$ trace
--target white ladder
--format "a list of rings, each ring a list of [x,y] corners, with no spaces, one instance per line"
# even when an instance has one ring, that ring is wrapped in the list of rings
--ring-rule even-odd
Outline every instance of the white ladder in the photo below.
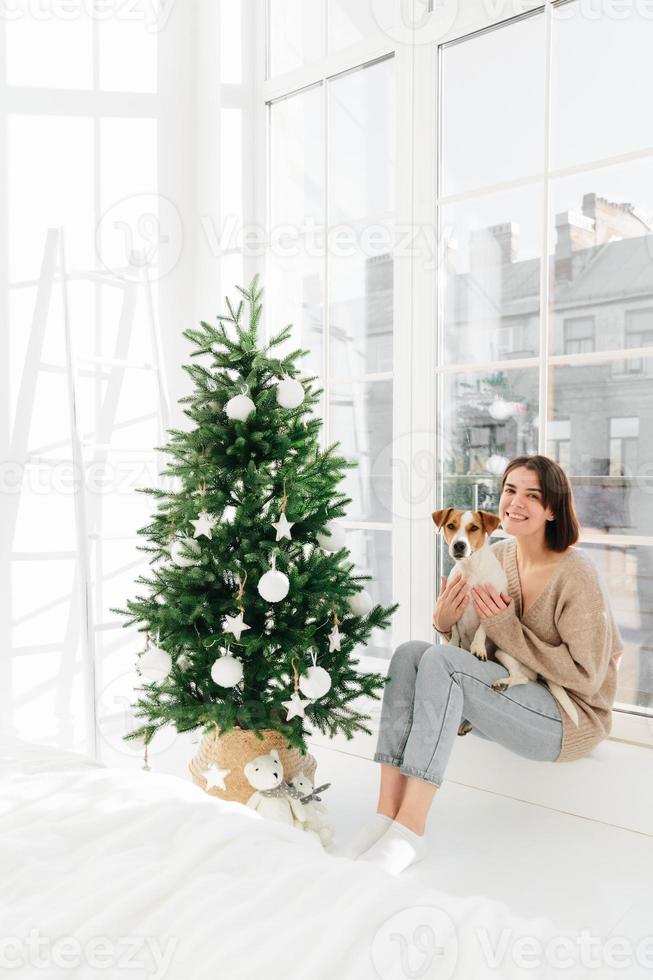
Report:
[[[112,380],[119,386],[120,376],[113,375],[128,369],[156,372],[158,399],[157,413],[159,446],[163,445],[170,418],[169,397],[160,334],[155,316],[149,266],[142,254],[132,253],[127,267],[113,271],[102,269],[68,272],[66,264],[64,232],[62,227],[48,229],[39,279],[15,285],[38,287],[32,331],[36,348],[40,337],[41,347],[55,282],[61,286],[65,355],[65,371],[67,376],[68,402],[72,448],[72,462],[74,474],[74,504],[76,535],[76,550],[83,649],[84,681],[89,753],[99,760],[96,675],[96,632],[122,628],[122,621],[96,622],[91,588],[90,541],[139,539],[135,533],[123,536],[108,536],[90,526],[86,494],[86,467],[84,448],[106,456],[110,451],[132,452],[145,456],[152,456],[152,447],[137,449],[84,439],[80,430],[77,391],[77,377],[80,369],[108,368],[111,373],[102,407],[102,417],[111,407],[109,396]],[[122,290],[122,298],[116,347],[128,346],[139,290],[144,289],[153,357],[152,361],[135,361],[120,357],[75,358],[70,320],[69,282],[82,280],[103,284]],[[28,462],[59,463],[63,460],[29,454]],[[110,427],[110,421],[103,416],[96,426]],[[118,402],[113,400],[114,413]]]

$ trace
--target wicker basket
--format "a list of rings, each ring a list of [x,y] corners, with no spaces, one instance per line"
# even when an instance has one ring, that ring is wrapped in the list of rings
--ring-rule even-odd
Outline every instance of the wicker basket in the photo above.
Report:
[[[251,730],[235,729],[223,735],[217,728],[202,737],[197,753],[190,762],[189,769],[194,783],[207,792],[224,800],[246,803],[254,790],[244,774],[244,765],[260,754],[267,754],[273,749],[277,749],[283,766],[285,782],[289,782],[301,771],[313,782],[317,763],[314,757],[295,748],[289,748],[283,735],[273,730],[265,729],[261,731],[263,741]],[[202,773],[214,762],[220,769],[227,769],[231,771],[225,778],[225,791],[216,787],[206,790],[206,780]]]

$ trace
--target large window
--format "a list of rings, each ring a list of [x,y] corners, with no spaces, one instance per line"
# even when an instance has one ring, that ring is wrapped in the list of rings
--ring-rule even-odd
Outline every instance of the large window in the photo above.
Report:
[[[582,533],[581,545],[604,575],[626,648],[619,672],[618,702],[641,711],[653,707],[653,558],[651,476],[653,461],[650,360],[653,352],[650,313],[653,291],[653,134],[647,101],[653,78],[649,49],[653,25],[633,4],[618,21],[606,10],[586,17],[583,3],[553,4],[438,46],[440,71],[439,122],[438,226],[443,248],[439,327],[442,354],[437,366],[442,503],[498,508],[499,477],[506,463],[518,454],[540,452],[559,460],[571,477]]]
[[[379,585],[379,598],[407,601],[410,613],[394,639],[427,638],[438,573],[450,564],[430,521],[430,510],[447,504],[497,509],[500,474],[514,455],[539,452],[557,459],[570,475],[583,532],[581,544],[603,574],[626,647],[620,666],[618,700],[625,710],[645,714],[653,705],[653,539],[648,531],[651,494],[650,392],[653,225],[653,141],[647,101],[653,74],[649,52],[653,22],[634,4],[618,17],[611,5],[598,3],[589,17],[581,1],[529,3],[521,14],[471,1],[464,9],[449,0],[412,13],[412,23],[383,3],[360,4],[371,15],[354,24],[349,5],[323,0],[308,32],[304,4],[269,0],[268,37],[269,186],[271,325],[293,320],[309,369],[325,388],[325,439],[337,439],[359,466],[348,478],[351,522],[368,551],[361,559]],[[406,267],[399,247],[366,255],[358,233],[372,222],[385,229],[393,218],[392,169],[395,173],[395,236],[410,227],[415,244]],[[344,226],[354,245],[341,255],[329,235],[312,242],[311,228]],[[396,419],[407,404],[410,434],[402,460]],[[384,35],[394,57],[364,57]],[[400,498],[392,470],[405,464],[408,491]],[[287,250],[275,249],[274,232],[284,222]],[[387,657],[387,641],[374,652]],[[411,584],[399,595],[403,575]]]

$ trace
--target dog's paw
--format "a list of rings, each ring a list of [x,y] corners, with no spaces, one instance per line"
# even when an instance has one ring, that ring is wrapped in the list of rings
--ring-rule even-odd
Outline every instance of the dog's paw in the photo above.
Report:
[[[483,661],[487,661],[487,652],[485,647],[477,645],[475,647],[474,644],[471,648],[471,653],[479,659]]]
[[[493,690],[500,691],[505,691],[510,687],[510,683],[509,678],[503,678],[493,681],[491,685]]]
[[[459,736],[463,736],[470,732],[473,726],[468,722],[464,722],[459,726],[458,733]]]

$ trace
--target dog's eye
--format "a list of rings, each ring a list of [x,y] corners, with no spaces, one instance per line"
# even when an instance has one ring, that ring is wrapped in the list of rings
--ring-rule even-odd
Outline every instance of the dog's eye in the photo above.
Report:
[[[451,523],[447,525],[447,529],[455,529],[455,524]]]
[[[473,532],[478,530],[480,529],[476,526],[473,526],[468,529]]]

